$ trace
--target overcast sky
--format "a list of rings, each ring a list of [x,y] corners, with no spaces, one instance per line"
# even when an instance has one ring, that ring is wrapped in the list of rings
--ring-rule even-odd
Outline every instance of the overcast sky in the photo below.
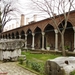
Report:
[[[33,16],[34,14],[37,15],[37,21],[45,18],[50,17],[48,16],[46,17],[42,15],[39,13],[34,13],[32,9],[33,8],[30,8],[32,4],[31,5],[31,0],[17,0],[20,2],[18,2],[16,7],[20,9],[20,13],[25,15],[25,19],[28,18],[29,18],[30,22],[31,21],[33,20]],[[16,24],[16,22],[20,23],[20,16],[21,15],[17,16],[18,20],[9,22],[7,25]]]
[[[29,21],[32,21],[34,19],[33,16],[34,14],[37,15],[37,21],[38,21],[44,18],[45,17],[43,17],[36,13],[37,14],[33,13],[33,10],[29,8],[31,7],[29,6],[31,3],[31,1],[29,0],[17,0],[20,1],[16,4],[20,11],[20,13],[25,15],[25,22],[27,17],[28,19],[29,17]],[[19,19],[12,21],[11,21],[8,23],[7,24],[5,27],[9,26],[8,25],[16,24],[18,22],[19,25],[20,23],[20,15],[16,17]],[[17,25],[13,25],[15,26]],[[25,23],[26,25],[26,22]]]
[[[26,17],[33,18],[33,15],[37,15],[37,20],[40,20],[41,17],[41,19],[45,17],[40,15],[42,13],[37,14],[39,13],[35,13],[38,11],[34,12],[34,9],[31,8],[32,4],[31,5],[31,0],[19,0],[20,4],[22,5],[21,12],[23,15],[24,13]]]

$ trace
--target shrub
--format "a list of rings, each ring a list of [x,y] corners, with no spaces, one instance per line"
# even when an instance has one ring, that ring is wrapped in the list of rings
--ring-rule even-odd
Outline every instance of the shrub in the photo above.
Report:
[[[32,62],[31,64],[31,68],[36,71],[39,72],[40,72],[40,70],[41,66],[37,63],[36,62]]]
[[[70,71],[70,75],[75,75],[75,70],[71,72]]]
[[[24,59],[22,58],[18,58],[19,64],[21,64],[22,66]]]
[[[69,50],[71,48],[69,46],[65,46],[65,50]]]
[[[29,67],[30,65],[30,61],[28,60],[26,60],[26,66]]]

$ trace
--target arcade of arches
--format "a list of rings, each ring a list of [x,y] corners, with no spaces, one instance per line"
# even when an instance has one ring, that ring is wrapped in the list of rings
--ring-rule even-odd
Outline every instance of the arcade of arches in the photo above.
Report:
[[[36,49],[35,50],[37,49],[46,50],[46,47],[49,46],[50,48],[50,50],[61,50],[61,38],[60,34],[57,29],[56,29],[52,23],[50,23],[49,19],[45,19],[47,20],[44,20],[31,24],[21,27],[8,31],[1,33],[0,36],[1,39],[25,39],[25,46],[24,44],[25,49],[34,49],[32,50]],[[72,51],[75,49],[75,28],[73,24],[74,23],[72,23],[68,21],[66,30],[64,36],[65,47],[66,47],[70,48],[68,49]],[[62,30],[62,26],[60,22],[58,26],[60,29],[61,30]],[[62,21],[63,23],[65,22],[63,21]]]

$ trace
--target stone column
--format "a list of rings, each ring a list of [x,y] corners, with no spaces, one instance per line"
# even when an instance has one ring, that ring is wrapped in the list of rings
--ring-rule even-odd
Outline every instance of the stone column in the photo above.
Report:
[[[14,39],[16,39],[16,35],[15,34]]]
[[[0,38],[3,39],[3,37]]]
[[[27,34],[25,34],[25,49],[27,49]]]
[[[10,36],[10,39],[12,39],[12,36]]]
[[[21,39],[21,35],[19,35],[19,39]]]
[[[73,27],[74,33],[74,53],[75,51],[75,27]]]
[[[7,38],[8,39],[9,39],[8,35]]]
[[[36,34],[32,33],[32,50],[34,50],[34,35]]]
[[[44,48],[44,37],[45,33],[43,31],[42,34],[42,50],[46,50]]]
[[[58,31],[59,30],[55,29],[55,51],[58,51]]]

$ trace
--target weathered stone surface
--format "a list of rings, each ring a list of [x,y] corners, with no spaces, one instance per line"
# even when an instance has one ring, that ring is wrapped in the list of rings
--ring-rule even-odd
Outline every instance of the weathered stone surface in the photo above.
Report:
[[[4,39],[0,40],[0,50],[11,50],[18,49],[24,46],[25,40],[21,39]]]
[[[69,75],[71,71],[75,70],[75,57],[59,57],[51,60],[50,59],[46,61],[45,68],[45,73],[48,75]]]
[[[21,54],[21,48],[24,46],[25,40],[21,39],[3,39],[1,40],[0,41],[0,60],[5,60],[3,61],[12,60],[16,61]]]

